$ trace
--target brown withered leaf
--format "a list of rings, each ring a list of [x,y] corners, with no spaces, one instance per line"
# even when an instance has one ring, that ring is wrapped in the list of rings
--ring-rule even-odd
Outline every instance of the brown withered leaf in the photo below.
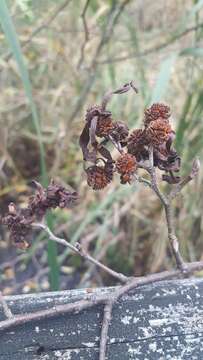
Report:
[[[113,161],[111,154],[109,150],[103,146],[99,146],[98,148],[98,152],[106,159],[111,162]]]
[[[83,158],[84,160],[88,160],[89,154],[88,146],[90,139],[89,129],[89,125],[90,124],[86,123],[83,129],[79,139],[79,144],[82,150],[83,154]]]
[[[127,92],[131,89],[132,89],[137,93],[138,93],[138,89],[135,86],[133,82],[133,81],[130,82],[125,84],[120,88],[114,91],[111,91],[104,95],[101,106],[102,110],[105,110],[108,103],[111,99],[114,94],[122,94]]]
[[[162,176],[162,180],[165,181],[170,184],[176,184],[180,182],[181,181],[181,177],[179,176],[175,176],[171,174],[170,175],[168,174],[163,174]]]

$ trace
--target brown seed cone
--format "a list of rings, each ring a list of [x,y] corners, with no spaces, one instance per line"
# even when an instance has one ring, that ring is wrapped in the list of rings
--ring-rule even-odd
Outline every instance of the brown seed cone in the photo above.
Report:
[[[151,122],[146,131],[146,135],[148,140],[151,145],[156,146],[160,145],[167,141],[169,138],[169,137],[173,130],[172,129],[168,121],[161,118],[160,118],[155,121]]]
[[[111,167],[108,163],[104,166],[100,166],[94,165],[90,167],[86,170],[87,178],[87,184],[95,190],[100,190],[104,188],[112,181],[113,175],[113,166],[111,163]]]
[[[126,153],[122,154],[122,156],[121,154],[116,163],[116,168],[117,172],[124,176],[125,175],[129,175],[135,173],[135,172],[137,168],[137,163],[136,159],[133,155]]]
[[[139,147],[141,151],[145,145],[147,145],[146,133],[145,130],[139,129],[135,129],[130,135],[128,139],[127,145],[128,151],[131,154],[136,156],[137,152],[139,152]]]
[[[127,139],[129,133],[129,129],[127,125],[124,122],[120,121],[116,121],[118,122],[114,122],[114,126],[113,129],[110,134],[116,142],[120,142],[122,145],[126,145]]]
[[[149,127],[148,126],[151,122],[156,120],[160,118],[165,119],[163,120],[168,120],[171,115],[170,108],[170,107],[162,103],[154,103],[151,107],[147,108],[144,113],[145,117],[144,118],[144,123],[145,127]]]
[[[97,123],[96,131],[96,135],[99,137],[104,137],[108,136],[111,132],[113,130],[114,126],[111,116],[104,117],[105,116],[101,116],[103,115],[99,116]]]
[[[146,131],[141,129],[135,129],[131,134],[128,139],[127,148],[128,148],[128,152],[136,157],[137,161],[145,160],[148,159],[148,150],[146,149],[146,145],[148,145],[148,141],[146,135]]]

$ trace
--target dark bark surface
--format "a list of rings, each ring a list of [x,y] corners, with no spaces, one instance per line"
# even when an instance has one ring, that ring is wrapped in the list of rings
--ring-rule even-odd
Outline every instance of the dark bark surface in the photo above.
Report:
[[[108,359],[117,360],[137,359],[141,360],[156,359],[169,360],[192,359],[203,359],[203,280],[173,280],[154,284],[138,288],[134,292],[124,296],[114,307],[112,320],[109,332],[108,351]],[[58,315],[52,318],[17,326],[5,331],[0,331],[0,360],[23,360],[38,359],[97,360],[103,310],[103,306],[97,306],[77,314],[70,314]],[[87,290],[75,290],[62,292],[31,295],[14,296],[6,298],[13,314],[31,312],[52,307],[56,304],[61,304],[85,298]],[[96,293],[111,291],[111,289],[95,289]],[[0,320],[6,319],[0,307]]]

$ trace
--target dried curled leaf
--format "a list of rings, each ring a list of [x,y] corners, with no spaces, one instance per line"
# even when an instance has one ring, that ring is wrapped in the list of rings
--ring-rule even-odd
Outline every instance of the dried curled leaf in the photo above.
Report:
[[[35,218],[41,219],[45,214],[48,209],[53,209],[57,207],[64,208],[68,208],[75,204],[78,199],[78,196],[76,192],[71,192],[66,189],[62,186],[54,182],[52,179],[47,189],[42,187],[40,183],[34,182],[34,183],[37,188],[35,195],[31,196],[29,199],[28,209],[31,215],[37,217]]]
[[[132,89],[137,93],[138,93],[138,89],[135,86],[133,82],[133,81],[130,82],[125,84],[120,88],[114,91],[111,91],[104,95],[101,106],[102,110],[105,110],[108,103],[111,99],[114,94],[123,94],[127,92],[131,89]]]
[[[129,129],[127,125],[124,122],[120,121],[116,121],[118,122],[114,122],[114,126],[111,132],[110,133],[111,138],[115,141],[115,143],[119,144],[122,146],[120,147],[126,146],[127,142],[128,135],[129,133]]]
[[[7,226],[10,232],[10,238],[13,244],[14,244],[19,248],[24,250],[26,249],[30,246],[29,241],[30,232],[31,230],[30,226],[33,220],[33,218],[24,210],[20,210],[18,211],[13,203],[9,203],[9,211],[7,215],[1,219],[2,224]]]
[[[169,174],[163,174],[162,176],[162,180],[165,181],[170,184],[176,184],[180,183],[181,179],[181,177],[179,176],[173,176],[172,174],[168,175]]]
[[[48,209],[52,209],[58,207],[62,208],[69,207],[76,203],[78,196],[76,192],[71,192],[66,189],[62,186],[56,183],[52,180],[46,190],[39,182],[33,181],[36,191],[35,195],[31,196],[28,201],[28,205],[25,209],[21,209],[17,210],[15,204],[10,203],[8,209],[8,214],[0,219],[2,224],[7,226],[10,232],[10,237],[12,241],[18,248],[23,249],[27,249],[30,245],[30,235],[32,227],[32,223],[37,220],[42,219]]]

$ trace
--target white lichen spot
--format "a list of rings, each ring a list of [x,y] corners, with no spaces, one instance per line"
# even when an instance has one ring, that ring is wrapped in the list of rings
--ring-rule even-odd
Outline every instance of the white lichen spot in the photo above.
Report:
[[[157,349],[157,345],[154,341],[154,343],[149,344],[149,350],[153,352],[155,352]]]
[[[150,326],[154,327],[158,327],[164,325],[166,325],[170,323],[170,319],[166,318],[161,318],[163,319],[155,319],[149,320]]]
[[[136,317],[133,318],[133,323],[136,324],[140,319]]]
[[[59,336],[62,337],[64,336],[64,333],[60,333]]]
[[[54,355],[58,357],[61,357],[62,355],[61,351],[57,350],[58,351],[55,351]]]
[[[39,333],[40,330],[38,326],[35,327],[35,332],[38,333]]]
[[[51,328],[49,331],[52,333],[53,333],[54,329]]]
[[[148,338],[152,336],[153,336],[153,332],[151,328],[141,328],[142,333],[143,331],[143,336],[146,338]]]
[[[140,355],[141,354],[140,349],[140,347],[137,347],[135,348],[130,345],[129,344],[128,353],[131,355]]]
[[[110,344],[111,344],[115,343],[116,339],[115,338],[111,338],[110,340]]]
[[[80,353],[80,350],[76,349],[72,349],[74,350],[66,350],[64,353],[64,351],[62,352],[58,350],[54,352],[54,354],[56,357],[57,358],[61,360],[63,359],[64,360],[69,360],[73,359],[72,355],[74,356],[75,353],[76,355]]]
[[[89,343],[82,343],[85,347],[90,348],[94,347],[96,345],[92,342],[87,342]]]
[[[126,316],[128,315],[124,316],[125,317],[121,318],[121,322],[125,325],[129,325],[130,323],[131,318],[132,320],[132,316]]]

